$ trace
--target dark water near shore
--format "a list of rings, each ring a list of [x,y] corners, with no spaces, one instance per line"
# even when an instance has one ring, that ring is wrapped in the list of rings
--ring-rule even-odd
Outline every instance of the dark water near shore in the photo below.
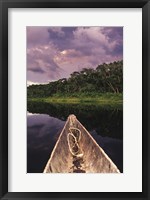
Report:
[[[123,173],[123,113],[122,106],[116,107],[95,105],[89,104],[72,104],[74,105],[66,104],[54,104],[35,102],[28,102],[27,125],[27,173],[42,173],[51,153],[61,131],[69,114],[75,114],[77,118],[85,127],[91,134],[97,142],[104,150],[117,166]]]

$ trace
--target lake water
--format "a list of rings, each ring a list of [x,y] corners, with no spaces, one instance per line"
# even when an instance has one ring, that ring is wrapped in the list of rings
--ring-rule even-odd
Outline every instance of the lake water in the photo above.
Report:
[[[75,114],[77,118],[90,133],[97,142],[104,150],[117,166],[123,173],[123,111],[121,106],[115,108],[110,106],[103,106],[87,104],[74,104],[70,105],[66,104],[53,104],[34,102],[28,102],[27,125],[27,173],[42,173],[62,129],[69,114]]]

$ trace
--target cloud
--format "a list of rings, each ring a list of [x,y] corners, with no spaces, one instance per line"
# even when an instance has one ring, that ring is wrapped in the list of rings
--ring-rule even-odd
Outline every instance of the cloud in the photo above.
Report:
[[[60,78],[67,77],[69,76],[69,74],[76,70],[82,69],[84,67],[95,67],[99,64],[106,62],[106,63],[115,61],[123,58],[123,27],[27,27],[27,62],[28,76],[31,80],[38,81],[56,80]]]
[[[52,28],[48,28],[48,32],[51,39],[54,38],[52,39],[59,37],[61,38],[65,36],[65,32],[61,30],[63,29],[60,27],[50,27]]]
[[[37,73],[44,73],[46,72],[39,67],[35,67],[37,68],[28,68],[28,71],[31,71]]]
[[[40,83],[36,82],[33,82],[28,80],[27,82],[27,86],[34,85],[38,85]]]
[[[106,59],[106,62],[111,59],[113,60],[113,55],[117,56],[120,55],[122,56],[122,39],[120,35],[118,35],[114,34],[114,30],[117,32],[115,29],[116,28],[109,28],[109,32],[107,29],[108,28],[94,27],[80,27],[82,28],[78,28],[73,32],[74,38],[73,42],[75,46],[75,48],[82,51],[82,54],[86,55],[93,56],[97,62],[102,62],[102,57]],[[119,38],[119,42],[118,40]]]
[[[37,27],[39,26],[32,27],[28,26],[26,29],[27,33],[27,46],[28,48],[33,46],[42,44],[43,45],[47,44],[49,41],[49,34],[47,28],[48,27]]]
[[[27,49],[27,65],[28,71],[29,71],[41,74],[46,74],[47,78],[48,79],[52,79],[59,78],[60,76],[61,69],[57,63],[55,61],[55,57],[56,57],[58,53],[54,46],[53,45],[49,43],[48,45],[41,45],[35,46],[31,48]]]

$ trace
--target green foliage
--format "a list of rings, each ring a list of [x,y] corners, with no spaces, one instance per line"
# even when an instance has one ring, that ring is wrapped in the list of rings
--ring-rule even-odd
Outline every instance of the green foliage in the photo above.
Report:
[[[100,95],[102,93],[113,93],[118,94],[123,92],[123,61],[116,61],[108,64],[104,63],[102,65],[98,65],[96,69],[95,70],[91,68],[85,68],[81,70],[83,71],[77,72],[73,72],[68,79],[64,78],[44,85],[33,85],[29,86],[27,90],[27,94],[28,98],[32,98],[41,97],[39,98],[48,97],[66,96],[75,97],[88,96]]]
[[[118,107],[122,106],[122,104],[123,98],[122,93],[115,94],[111,93],[86,93],[86,96],[85,93],[74,93],[74,95],[69,94],[71,95],[70,96],[66,94],[65,96],[62,94],[55,94],[55,95],[51,97],[37,98],[39,97],[30,98],[29,97],[28,102],[40,102],[47,103],[52,104],[50,103],[65,104],[69,105],[71,104],[78,105],[76,104],[96,105],[103,106],[101,107],[109,106],[118,108]]]

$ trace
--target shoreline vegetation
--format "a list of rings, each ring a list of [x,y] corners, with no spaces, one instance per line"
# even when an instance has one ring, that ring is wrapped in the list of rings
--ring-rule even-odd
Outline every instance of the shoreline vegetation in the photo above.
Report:
[[[96,69],[90,68],[84,68],[79,72],[73,72],[69,78],[65,78],[54,81],[44,85],[40,84],[41,85],[31,85],[27,87],[27,95],[28,101],[33,102],[60,103],[75,104],[82,103],[87,104],[110,105],[119,105],[119,106],[123,104],[123,60],[117,61],[108,64],[104,63],[102,65],[98,65]]]
[[[61,95],[63,94],[58,94],[51,97],[45,97],[41,98],[37,97],[32,98],[28,98],[28,101],[33,102],[38,102],[53,103],[66,104],[64,103],[71,104],[80,104],[78,103],[87,104],[93,104],[95,103],[99,105],[119,105],[119,106],[123,104],[123,95],[122,93],[116,94],[110,93],[106,93],[104,94],[89,94],[86,96],[83,94],[73,94],[70,96],[65,95],[67,94]]]

